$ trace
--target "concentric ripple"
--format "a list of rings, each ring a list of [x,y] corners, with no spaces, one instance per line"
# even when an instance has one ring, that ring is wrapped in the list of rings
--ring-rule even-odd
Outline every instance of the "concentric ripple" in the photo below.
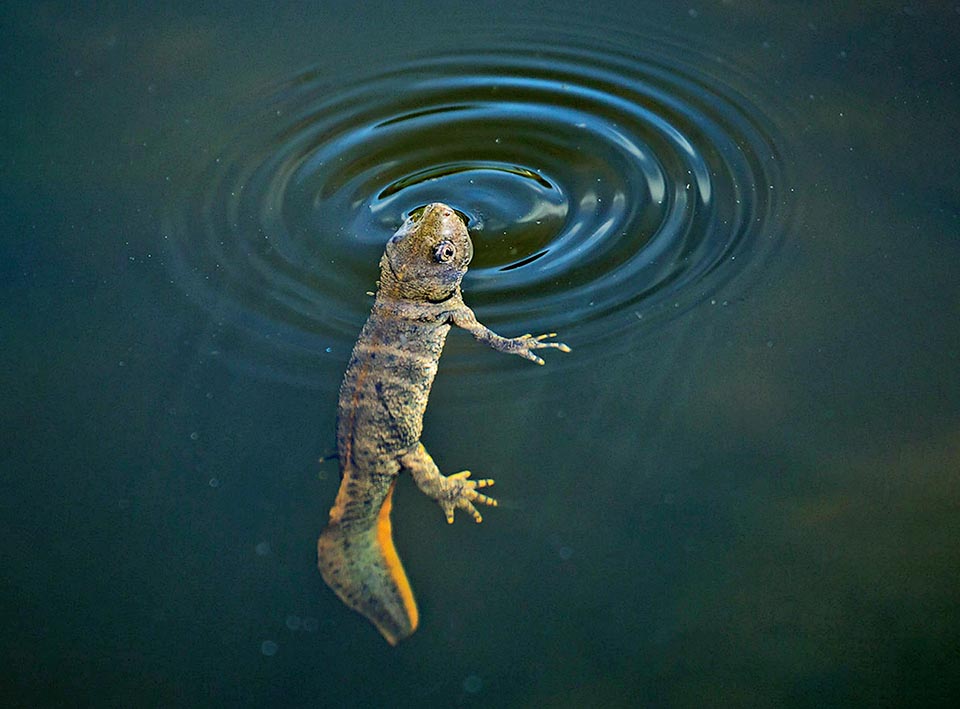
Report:
[[[418,60],[348,85],[334,85],[319,71],[304,73],[278,88],[244,119],[206,171],[184,189],[165,228],[177,282],[213,312],[253,368],[274,367],[299,380],[297,369],[331,359],[341,365],[369,311],[382,245],[410,212],[432,201],[445,201],[466,216],[475,244],[475,258],[464,284],[466,299],[481,320],[505,336],[555,329],[575,348],[678,313],[705,300],[771,248],[776,230],[771,217],[782,188],[778,152],[768,121],[735,90],[674,61],[577,48],[532,50],[515,47],[491,52],[449,55]],[[477,365],[484,353],[457,347],[445,370]]]

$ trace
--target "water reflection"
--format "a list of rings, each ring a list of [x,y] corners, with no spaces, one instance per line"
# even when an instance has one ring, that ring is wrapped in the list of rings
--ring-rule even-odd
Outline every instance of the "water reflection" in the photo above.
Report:
[[[636,325],[676,316],[761,260],[776,245],[783,183],[779,141],[761,112],[733,89],[653,47],[646,55],[571,46],[563,49],[506,44],[494,52],[434,56],[404,63],[392,71],[335,87],[316,69],[297,75],[254,104],[222,150],[173,205],[164,228],[176,282],[237,334],[249,367],[258,369],[257,354],[295,380],[300,369],[322,367],[325,351],[347,352],[371,303],[361,294],[371,289],[382,245],[403,218],[429,201],[446,201],[468,217],[478,254],[464,284],[470,301],[493,327],[508,334],[555,328],[580,345],[602,340]],[[446,368],[478,367],[483,355],[474,352],[451,357]]]

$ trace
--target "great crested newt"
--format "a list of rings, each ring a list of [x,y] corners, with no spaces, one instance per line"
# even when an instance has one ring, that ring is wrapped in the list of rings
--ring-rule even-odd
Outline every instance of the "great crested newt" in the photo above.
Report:
[[[370,620],[392,646],[413,633],[419,623],[415,598],[393,543],[391,524],[392,496],[400,471],[408,471],[422,492],[437,501],[449,524],[453,522],[455,508],[468,512],[478,524],[483,519],[474,504],[496,506],[498,502],[478,491],[494,484],[491,479],[471,479],[469,470],[444,476],[420,441],[423,417],[445,339],[453,324],[465,329],[480,342],[502,352],[520,355],[540,365],[544,363],[534,350],[549,348],[570,352],[565,344],[549,340],[556,334],[503,338],[482,325],[462,299],[461,282],[473,255],[473,245],[463,219],[448,205],[434,203],[407,219],[387,243],[380,264],[380,282],[371,313],[356,342],[340,389],[336,434],[341,482],[327,525],[318,539],[318,565],[323,578],[345,604]]]

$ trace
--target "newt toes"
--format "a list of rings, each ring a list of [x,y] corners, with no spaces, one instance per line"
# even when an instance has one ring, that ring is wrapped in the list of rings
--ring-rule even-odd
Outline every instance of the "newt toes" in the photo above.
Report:
[[[556,333],[503,338],[482,325],[462,299],[461,282],[474,253],[465,224],[449,206],[435,202],[407,220],[388,242],[380,262],[380,281],[373,308],[354,348],[339,392],[336,443],[342,481],[327,524],[318,541],[318,566],[325,581],[346,605],[367,617],[392,646],[415,631],[419,616],[414,596],[393,543],[390,516],[396,479],[402,471],[409,472],[422,492],[437,501],[448,523],[453,523],[455,509],[463,510],[479,523],[483,520],[475,505],[497,506],[496,500],[477,491],[493,485],[490,479],[471,480],[469,471],[444,476],[420,442],[423,416],[446,337],[453,324],[467,330],[480,342],[502,352],[519,355],[538,364],[544,363],[534,350],[552,348],[569,353],[567,345],[552,340]]]

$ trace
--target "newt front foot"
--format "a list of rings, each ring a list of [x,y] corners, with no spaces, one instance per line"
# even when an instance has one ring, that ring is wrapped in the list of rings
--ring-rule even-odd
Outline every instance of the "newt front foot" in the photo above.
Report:
[[[556,337],[557,333],[549,333],[536,336],[530,334],[526,334],[512,340],[511,344],[518,349],[516,353],[540,365],[544,365],[544,360],[532,352],[533,349],[554,348],[566,353],[571,351],[570,347],[561,342],[552,342],[544,341],[550,338]]]
[[[454,509],[463,509],[472,515],[476,523],[482,522],[482,516],[476,508],[473,503],[483,504],[494,507],[498,505],[497,500],[476,491],[479,489],[492,486],[495,480],[489,479],[469,480],[471,471],[463,471],[441,479],[441,489],[436,499],[444,513],[448,524],[452,524],[454,520]]]

